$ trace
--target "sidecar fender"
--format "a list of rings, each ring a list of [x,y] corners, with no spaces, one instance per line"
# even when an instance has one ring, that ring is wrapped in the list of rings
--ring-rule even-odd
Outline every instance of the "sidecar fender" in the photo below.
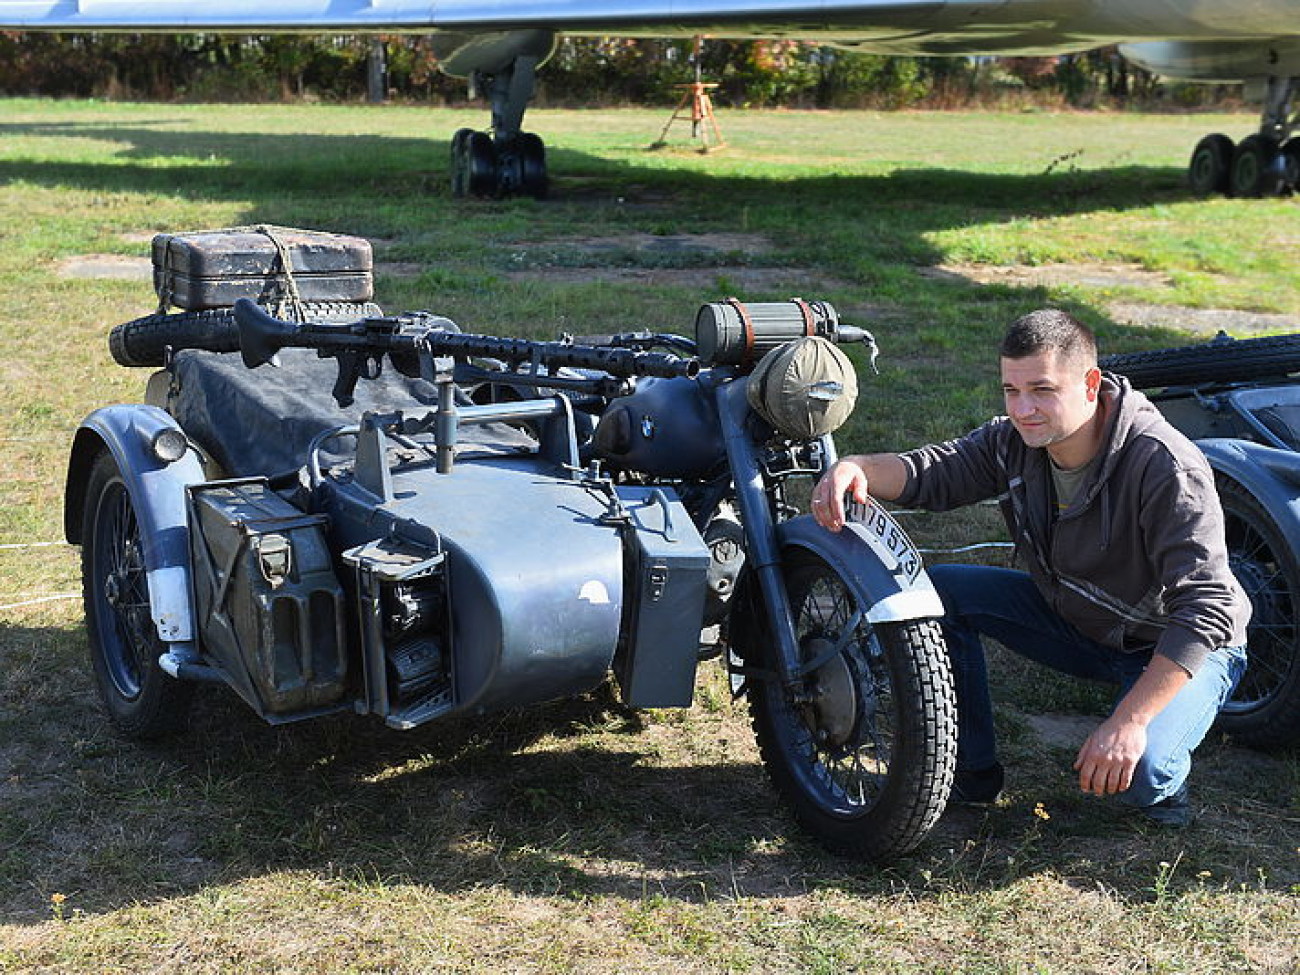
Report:
[[[151,614],[161,639],[169,643],[193,640],[194,633],[191,597],[186,486],[206,481],[200,460],[193,448],[171,464],[158,459],[151,448],[155,436],[165,428],[181,429],[170,415],[157,407],[145,405],[116,405],[98,409],[85,418],[77,431],[71,451],[65,494],[64,525],[67,541],[82,544],[82,519],[90,470],[98,453],[105,448],[112,454],[127,489],[138,521],[150,596]]]
[[[849,530],[832,532],[820,526],[809,515],[803,515],[777,525],[778,542],[783,551],[791,547],[804,549],[820,557],[853,587],[867,609],[867,619],[874,624],[933,618],[943,616],[942,603],[927,574],[922,570],[912,579],[897,567],[891,569],[862,537]]]
[[[1300,544],[1300,453],[1238,439],[1222,438],[1207,438],[1195,441],[1207,458],[1214,470],[1238,482],[1268,511],[1280,529],[1293,544]]]

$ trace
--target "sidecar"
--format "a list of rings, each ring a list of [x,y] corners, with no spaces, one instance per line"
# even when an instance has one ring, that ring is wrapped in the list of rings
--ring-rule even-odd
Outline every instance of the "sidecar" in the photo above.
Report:
[[[65,523],[68,540],[82,545],[87,618],[97,678],[114,720],[124,731],[145,738],[177,728],[196,681],[226,683],[268,722],[283,723],[339,711],[373,715],[402,730],[448,715],[516,707],[587,691],[614,673],[624,702],[637,707],[687,706],[692,699],[710,553],[671,487],[616,486],[584,471],[577,447],[582,420],[564,396],[476,404],[464,389],[388,371],[358,385],[352,405],[341,409],[331,393],[336,366],[307,349],[283,349],[280,368],[247,369],[238,354],[186,349],[150,379],[145,404],[108,406],[88,416],[76,434],[68,470]],[[455,405],[454,445],[437,428]]]
[[[1200,345],[1106,357],[1102,367],[1127,376],[1134,385],[1145,390],[1164,415],[1203,450],[1214,470],[1225,517],[1230,565],[1252,602],[1247,672],[1220,718],[1220,726],[1241,740],[1262,747],[1285,747],[1300,742],[1300,377],[1300,334],[1233,341],[1222,333],[1213,341]]]

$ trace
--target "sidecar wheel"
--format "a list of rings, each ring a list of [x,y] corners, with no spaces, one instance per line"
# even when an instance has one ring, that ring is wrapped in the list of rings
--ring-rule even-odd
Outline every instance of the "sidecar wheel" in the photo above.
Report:
[[[1284,747],[1300,741],[1300,566],[1289,542],[1265,508],[1239,483],[1220,475],[1217,485],[1223,507],[1230,566],[1250,598],[1253,613],[1248,629],[1247,669],[1233,695],[1220,714],[1219,727],[1246,744],[1261,748]]]
[[[871,625],[858,615],[859,606],[850,586],[821,558],[802,552],[788,559],[786,582],[803,661],[815,667],[797,700],[776,679],[751,682],[749,694],[751,713],[762,759],[771,779],[803,827],[834,852],[883,861],[908,853],[922,841],[943,811],[951,785],[956,753],[956,711],[947,655],[936,622]],[[770,658],[770,639],[759,653]]]
[[[114,725],[126,736],[147,740],[184,729],[194,687],[171,677],[159,668],[158,659],[164,648],[152,620],[140,530],[130,494],[111,454],[104,450],[92,466],[83,514],[82,555],[83,593],[91,660],[99,694]]]

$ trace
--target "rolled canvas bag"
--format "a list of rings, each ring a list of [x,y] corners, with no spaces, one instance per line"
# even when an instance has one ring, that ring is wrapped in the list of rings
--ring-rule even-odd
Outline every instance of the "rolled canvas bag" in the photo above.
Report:
[[[832,343],[818,335],[800,338],[773,349],[764,355],[747,381],[747,399],[752,408],[782,434],[794,440],[808,440],[830,433],[839,428],[853,411],[857,394],[857,380],[852,361]]]

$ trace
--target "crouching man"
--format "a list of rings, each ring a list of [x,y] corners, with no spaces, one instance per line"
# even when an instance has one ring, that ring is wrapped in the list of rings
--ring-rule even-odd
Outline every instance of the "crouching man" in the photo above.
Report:
[[[1066,674],[1119,684],[1115,710],[1083,741],[1073,765],[1083,792],[1117,796],[1160,824],[1185,825],[1190,817],[1187,782],[1192,756],[1244,672],[1249,601],[1228,568],[1223,517],[1210,467],[1200,451],[1122,378],[1100,372],[1093,333],[1064,311],[1038,310],[1015,321],[998,350],[1006,414],[959,439],[902,453],[842,458],[813,490],[812,511],[820,525],[837,532],[844,524],[846,498],[875,498],[940,511],[997,497],[1025,572],[976,565],[935,565],[929,571],[946,610],[942,623],[956,679],[960,736],[953,800],[970,803],[993,802],[1003,787],[981,636]]]

